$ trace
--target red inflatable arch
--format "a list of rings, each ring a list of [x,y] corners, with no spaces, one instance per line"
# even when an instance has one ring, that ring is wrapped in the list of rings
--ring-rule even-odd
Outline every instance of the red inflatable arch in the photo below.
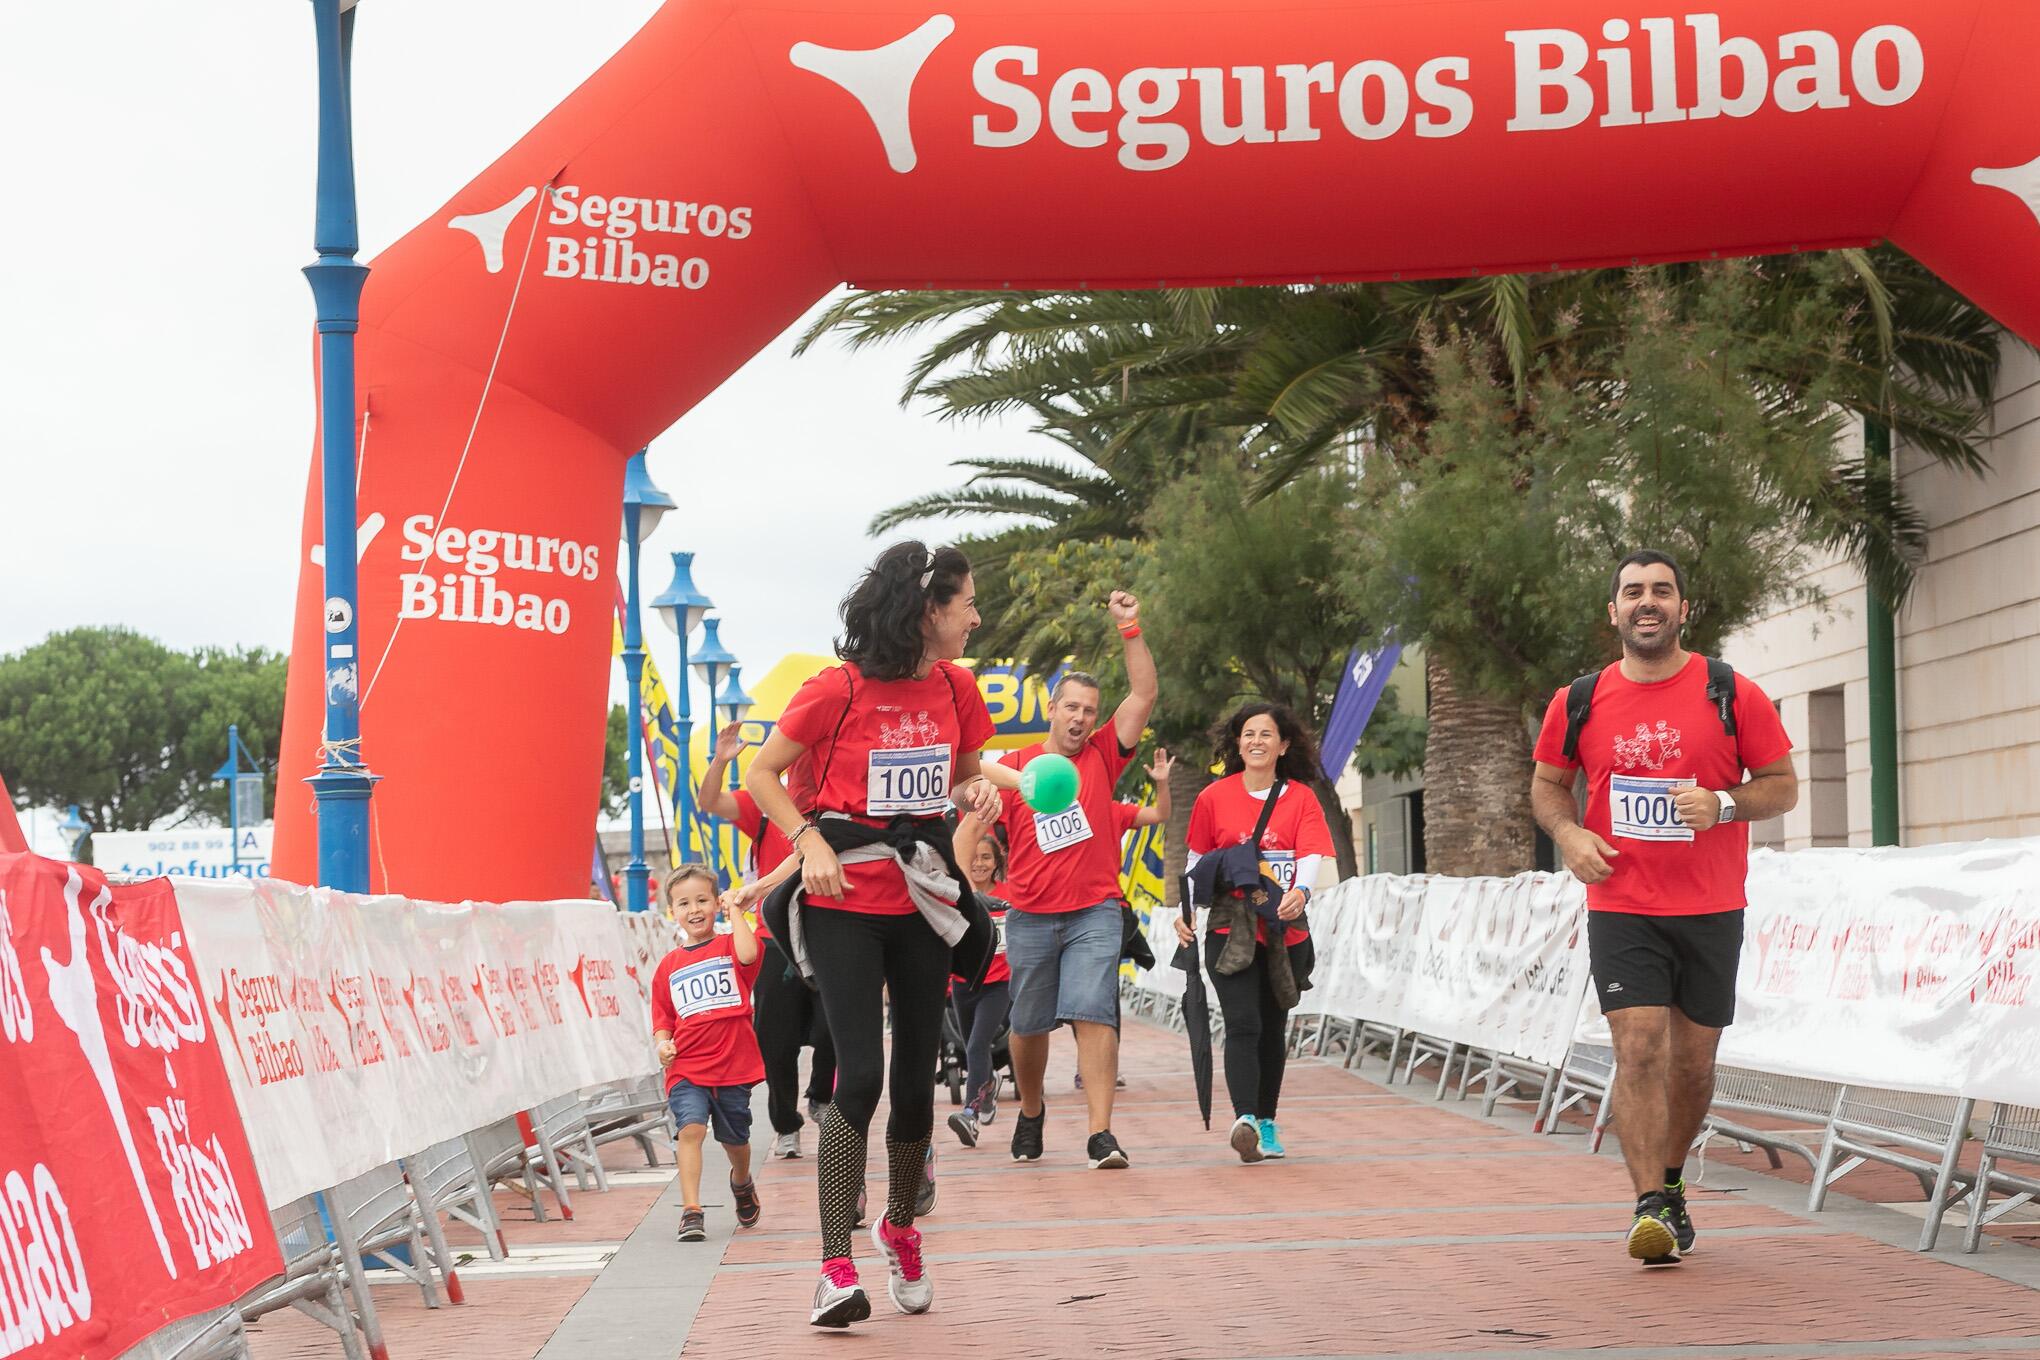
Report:
[[[1322,0],[1182,6],[1158,0],[901,6],[884,0],[676,0],[533,132],[373,264],[361,332],[361,683],[365,754],[377,773],[373,886],[432,898],[581,896],[598,784],[623,463],[833,286],[1070,288],[1465,275],[1897,242],[2025,336],[2040,338],[2040,5],[2027,0],[1726,0],[1691,12],[1569,0]],[[286,780],[312,773],[322,717],[319,666],[299,663],[290,674]],[[309,881],[315,835],[308,796],[279,800],[278,873]],[[307,564],[298,589],[296,655],[319,655],[321,572]],[[319,539],[316,470],[305,543]]]

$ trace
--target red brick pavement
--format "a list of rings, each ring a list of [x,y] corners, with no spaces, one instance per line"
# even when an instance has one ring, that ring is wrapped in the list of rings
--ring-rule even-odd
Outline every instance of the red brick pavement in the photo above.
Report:
[[[867,1248],[858,1255],[877,1312],[846,1338],[806,1326],[818,1252],[812,1158],[761,1166],[764,1224],[731,1242],[683,1353],[690,1360],[756,1357],[842,1344],[870,1356],[971,1352],[1009,1358],[1471,1354],[1571,1357],[1591,1347],[1652,1347],[1669,1356],[1738,1355],[1725,1347],[1765,1347],[1763,1360],[1836,1360],[1853,1343],[1922,1342],[1907,1360],[2040,1356],[2040,1346],[1965,1350],[1961,1339],[2040,1337],[2040,1298],[2025,1288],[1719,1191],[1695,1196],[1701,1250],[1679,1267],[1645,1272],[1621,1250],[1629,1193],[1617,1158],[1585,1154],[1580,1137],[1535,1138],[1471,1120],[1460,1113],[1312,1060],[1293,1064],[1282,1119],[1289,1160],[1244,1167],[1194,1115],[1181,1037],[1136,1023],[1126,1031],[1127,1080],[1114,1125],[1136,1162],[1127,1173],[1090,1172],[1081,1161],[1083,1098],[1071,1089],[1069,1046],[1059,1043],[1051,1070],[1047,1158],[1017,1166],[1004,1153],[1015,1109],[1009,1100],[980,1148],[966,1151],[938,1127],[940,1205],[923,1225],[938,1301],[927,1317],[898,1317],[884,1297],[884,1270]],[[377,1288],[393,1355],[530,1360],[594,1278],[588,1274],[477,1280],[467,1306],[427,1312],[409,1286]],[[577,1222],[531,1223],[528,1207],[502,1196],[513,1245],[622,1241],[647,1213],[658,1187],[629,1186],[576,1198]],[[331,1335],[292,1315],[258,1327],[258,1359],[337,1354]],[[1916,1181],[1865,1174],[1850,1194],[1917,1199]],[[1763,1160],[1714,1152],[1717,1184],[1745,1184]],[[617,1149],[616,1166],[643,1165]]]

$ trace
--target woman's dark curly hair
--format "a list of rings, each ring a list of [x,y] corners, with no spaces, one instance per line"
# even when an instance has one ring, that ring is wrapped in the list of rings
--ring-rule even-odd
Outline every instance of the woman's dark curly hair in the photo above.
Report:
[[[1254,717],[1266,715],[1274,719],[1280,738],[1288,743],[1288,750],[1277,760],[1276,773],[1280,779],[1308,784],[1319,776],[1316,744],[1312,735],[1286,706],[1260,701],[1245,704],[1230,717],[1219,732],[1215,752],[1227,775],[1241,773],[1245,766],[1239,750],[1240,737],[1247,722]]]
[[[928,607],[949,604],[972,571],[967,557],[953,546],[931,550],[919,541],[910,540],[888,546],[840,604],[843,632],[834,645],[838,658],[855,664],[864,675],[876,681],[911,678],[921,662],[924,645],[922,625]]]

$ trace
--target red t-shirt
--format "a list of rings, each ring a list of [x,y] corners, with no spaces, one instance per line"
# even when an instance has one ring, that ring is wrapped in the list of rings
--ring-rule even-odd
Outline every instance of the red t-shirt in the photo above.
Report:
[[[749,1085],[764,1079],[764,1068],[752,1021],[752,993],[762,965],[763,953],[748,966],[735,961],[733,935],[717,934],[695,947],[684,942],[666,955],[656,969],[652,986],[653,1029],[671,1032],[678,1052],[664,1073],[667,1091],[683,1078],[699,1086]]]
[[[1263,873],[1279,883],[1285,893],[1296,885],[1296,862],[1305,856],[1334,854],[1334,846],[1323,811],[1311,789],[1296,781],[1287,781],[1260,841]],[[1266,799],[1246,790],[1243,773],[1221,779],[1203,789],[1194,802],[1186,836],[1187,849],[1201,855],[1248,842],[1261,815]],[[1309,934],[1303,925],[1292,923],[1285,930],[1285,944],[1301,943]],[[1266,940],[1266,921],[1256,919],[1256,939]]]
[[[1011,973],[1006,951],[1005,919],[1010,902],[1007,896],[1009,889],[1005,883],[994,883],[987,893],[979,893],[979,900],[986,906],[996,932],[996,950],[983,981],[987,984],[1010,980]]]
[[[1116,840],[1123,845],[1123,839],[1126,833],[1134,828],[1135,819],[1144,810],[1144,805],[1138,803],[1122,801],[1116,801],[1111,805],[1114,831]]]
[[[1096,732],[1074,760],[1079,776],[1079,795],[1068,809],[1053,815],[1036,814],[1013,789],[1000,791],[1008,843],[1009,875],[1015,909],[1038,914],[1066,913],[1119,898],[1120,839],[1112,794],[1133,753],[1121,749],[1114,726],[1109,721]],[[1016,752],[1007,763],[1017,771],[1047,751],[1045,744],[1038,743]]]
[[[778,719],[779,730],[804,747],[818,786],[813,810],[845,813],[868,824],[885,825],[897,817],[939,817],[948,809],[958,755],[979,752],[994,737],[994,723],[970,673],[952,663],[938,662],[926,678],[875,682],[849,664],[828,668],[804,683]],[[846,891],[842,899],[808,898],[811,904],[884,915],[913,914],[900,865],[890,859],[844,866]]]
[[[1618,662],[1603,670],[1574,761],[1564,758],[1567,689],[1559,689],[1548,708],[1535,749],[1536,761],[1563,769],[1585,768],[1589,786],[1584,825],[1618,849],[1610,878],[1586,888],[1589,908],[1646,915],[1697,915],[1741,909],[1745,906],[1749,829],[1741,820],[1696,833],[1682,827],[1671,813],[1669,788],[1689,781],[1711,790],[1732,789],[1750,771],[1788,756],[1792,744],[1768,696],[1748,678],[1738,675],[1735,708],[1738,736],[1730,738],[1706,695],[1706,658],[1694,654],[1676,677],[1644,685],[1625,678]]]
[[[764,816],[755,799],[748,791],[737,791],[732,795],[738,807],[736,824],[741,834],[752,841],[755,876],[760,877],[770,874],[792,853],[792,847],[783,833]]]

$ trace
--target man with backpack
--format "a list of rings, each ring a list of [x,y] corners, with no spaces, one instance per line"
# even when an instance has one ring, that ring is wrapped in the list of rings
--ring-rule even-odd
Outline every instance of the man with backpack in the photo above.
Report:
[[[1769,698],[1722,662],[1688,653],[1679,640],[1690,610],[1681,568],[1663,552],[1642,550],[1622,559],[1612,578],[1609,617],[1622,642],[1622,659],[1559,690],[1547,710],[1536,746],[1531,809],[1572,873],[1587,885],[1592,982],[1610,1029],[1616,1056],[1612,1117],[1638,1198],[1627,1245],[1630,1256],[1651,1265],[1674,1263],[1694,1246],[1695,1234],[1685,1200],[1683,1162],[1712,1102],[1715,1054],[1722,1030],[1732,1022],[1746,898],[1748,824],[1790,811],[1799,795],[1789,739]],[[1578,771],[1586,774],[1586,811],[1582,822],[1573,788]]]

